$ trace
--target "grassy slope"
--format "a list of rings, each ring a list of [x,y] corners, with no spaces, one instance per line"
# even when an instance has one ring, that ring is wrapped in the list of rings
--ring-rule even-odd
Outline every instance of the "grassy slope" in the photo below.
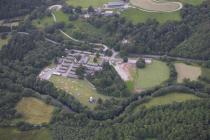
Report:
[[[201,68],[197,66],[188,65],[183,63],[176,63],[175,66],[176,70],[178,75],[177,74],[177,79],[178,83],[184,82],[182,81],[186,78],[187,79],[193,80],[197,80],[198,78],[201,74]]]
[[[45,17],[44,17],[40,19],[33,20],[32,24],[39,28],[44,28],[48,26],[53,24],[54,22],[52,16],[47,17],[46,15]]]
[[[196,96],[191,94],[183,93],[171,93],[163,96],[157,97],[156,97],[152,99],[146,103],[145,103],[141,105],[145,105],[146,108],[149,108],[154,106],[163,105],[170,104],[174,102],[183,102],[185,101],[198,99],[200,98]]]
[[[102,99],[107,99],[110,97],[107,97],[97,93],[97,92],[88,81],[75,79],[67,78],[59,76],[52,76],[50,80],[52,82],[53,82],[56,87],[65,91],[72,95],[77,99],[84,105],[90,107],[92,110],[95,106],[95,104],[92,104],[88,102],[90,96],[91,98],[91,96],[95,99],[101,98]]]
[[[38,99],[31,97],[23,97],[18,103],[16,107],[17,111],[18,112],[22,114],[24,119],[25,120],[30,123],[35,124],[48,123],[50,121],[52,114],[54,108],[50,105],[48,105],[42,101]]]
[[[0,128],[0,139],[3,140],[52,140],[52,138],[48,129],[44,129],[34,130],[21,132],[14,128]]]
[[[209,80],[210,78],[210,69],[206,68],[202,68],[202,76],[207,77]]]
[[[141,11],[137,9],[129,8],[131,9],[126,10],[123,12],[122,12],[121,16],[126,18],[126,19],[131,21],[135,24],[140,23],[142,23],[148,20],[149,19],[155,19],[161,24],[162,24],[168,21],[180,21],[181,19],[180,13],[179,11],[175,12],[165,13],[162,12],[158,13],[147,12]]]
[[[4,39],[0,39],[0,49],[5,45],[8,43],[9,38],[6,39],[2,40]]]
[[[146,68],[142,69],[137,69],[132,71],[132,73],[134,80],[134,88],[137,89],[145,89],[150,88],[156,86],[160,84],[169,78],[169,69],[165,63],[160,61],[154,60],[153,60],[152,64],[150,64],[146,65]]]
[[[102,5],[108,2],[112,1],[114,0],[67,0],[67,4],[74,6],[80,6],[84,8],[89,8],[87,7],[91,6],[95,7],[104,6]]]

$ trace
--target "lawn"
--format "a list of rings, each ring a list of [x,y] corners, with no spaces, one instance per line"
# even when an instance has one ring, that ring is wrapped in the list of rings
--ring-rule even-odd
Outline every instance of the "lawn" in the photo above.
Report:
[[[22,114],[25,121],[30,122],[28,123],[36,124],[49,123],[50,119],[51,119],[52,113],[54,109],[54,107],[45,103],[42,101],[36,98],[32,97],[23,97],[18,103],[16,107],[17,111],[18,112]]]
[[[11,128],[0,128],[0,139],[3,140],[52,140],[52,138],[50,134],[50,131],[47,129],[43,129],[27,131],[23,131],[23,132],[18,130],[15,128],[9,127]]]
[[[88,8],[90,6],[95,7],[99,7],[104,6],[102,5],[108,3],[106,2],[115,1],[113,0],[67,0],[67,4],[71,5],[72,6],[76,6],[74,7],[79,6],[80,6],[84,8]]]
[[[137,9],[131,8],[128,9],[122,12],[121,16],[126,18],[128,20],[134,23],[134,24],[146,22],[149,19],[153,19],[157,20],[160,24],[163,24],[168,21],[179,21],[181,20],[181,16],[179,11],[173,12],[160,12],[156,13],[152,12],[145,12]]]
[[[178,75],[177,76],[177,81],[178,83],[182,83],[184,79],[189,79],[193,81],[193,80],[197,80],[198,78],[201,74],[201,68],[197,66],[188,65],[183,63],[175,63],[175,67]]]
[[[165,81],[169,78],[169,69],[167,65],[163,62],[155,60],[154,61],[153,59],[151,64],[147,64],[145,68],[141,69],[133,68],[132,67],[130,71],[133,78],[133,86],[130,82],[129,85],[129,87],[134,87],[135,92],[136,91],[139,91],[153,87],[159,85]]]
[[[184,102],[190,100],[200,99],[200,98],[194,95],[185,93],[171,93],[161,96],[157,97],[153,97],[152,99],[147,102],[143,104],[141,105],[143,105],[147,108],[149,108],[155,106],[170,104],[174,103],[175,102]]]
[[[95,99],[101,98],[102,100],[109,99],[109,97],[102,95],[97,93],[96,89],[86,80],[82,80],[69,78],[58,76],[52,76],[50,79],[51,82],[58,88],[63,90],[72,95],[77,99],[84,105],[87,106],[92,109],[97,105],[89,102],[89,97],[91,97],[91,96]]]

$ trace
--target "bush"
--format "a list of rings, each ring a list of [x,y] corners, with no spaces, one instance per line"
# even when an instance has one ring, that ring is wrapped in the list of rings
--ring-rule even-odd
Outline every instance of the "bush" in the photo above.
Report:
[[[145,68],[146,64],[145,65],[145,60],[141,58],[140,57],[136,63],[136,67],[139,68]]]

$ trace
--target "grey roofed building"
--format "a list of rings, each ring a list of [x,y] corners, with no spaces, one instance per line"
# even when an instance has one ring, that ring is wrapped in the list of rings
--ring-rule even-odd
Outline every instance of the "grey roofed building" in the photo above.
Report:
[[[113,2],[108,2],[107,4],[107,8],[120,8],[124,6],[126,4],[122,1],[117,1]]]

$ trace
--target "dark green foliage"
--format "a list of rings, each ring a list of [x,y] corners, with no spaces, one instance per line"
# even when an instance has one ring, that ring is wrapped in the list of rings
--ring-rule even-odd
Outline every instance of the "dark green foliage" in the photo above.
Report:
[[[93,76],[90,76],[88,79],[95,85],[97,90],[102,94],[109,96],[122,97],[129,96],[129,93],[127,88],[125,84],[114,69],[114,68],[107,63],[105,63],[103,67],[103,70],[99,72],[95,72],[97,73]]]
[[[80,66],[76,69],[76,73],[79,77],[81,79],[85,78],[84,77],[85,71],[85,67],[81,65],[82,66]]]
[[[144,68],[146,64],[145,65],[145,60],[141,58],[139,58],[136,63],[136,67],[139,68]]]

